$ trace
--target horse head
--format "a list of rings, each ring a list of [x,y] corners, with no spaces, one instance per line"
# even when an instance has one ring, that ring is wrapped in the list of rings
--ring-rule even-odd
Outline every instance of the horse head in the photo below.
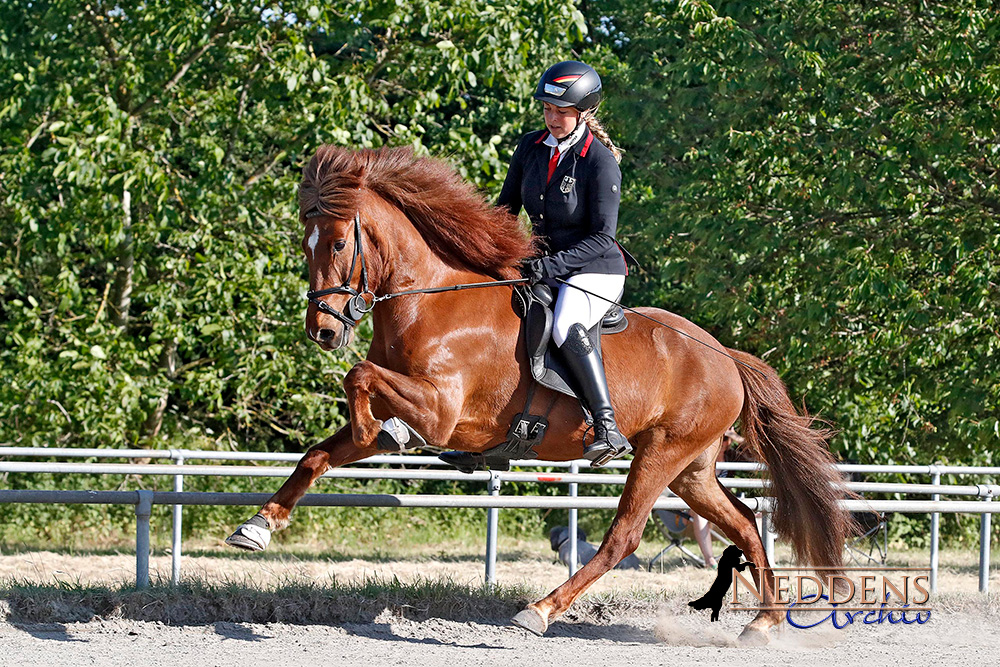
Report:
[[[356,151],[324,144],[306,165],[299,191],[300,216],[305,228],[302,245],[309,267],[310,291],[306,322],[307,335],[325,350],[337,350],[353,340],[353,323],[372,307],[376,295],[407,287],[431,287],[435,285],[475,281],[476,277],[500,279],[517,278],[521,259],[534,254],[535,247],[528,231],[507,210],[493,207],[481,193],[477,193],[450,165],[438,160],[416,156],[409,148],[386,148]]]
[[[359,212],[353,219],[341,219],[315,210],[304,213],[305,230],[302,245],[307,260],[310,286],[308,297],[310,302],[306,315],[306,331],[309,338],[328,351],[341,348],[353,341],[354,325],[368,309],[373,295],[369,281],[368,262],[364,252],[364,233],[361,228]]]

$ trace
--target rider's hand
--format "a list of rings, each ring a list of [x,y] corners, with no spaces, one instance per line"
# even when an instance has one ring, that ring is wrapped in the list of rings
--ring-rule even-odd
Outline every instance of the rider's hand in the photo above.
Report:
[[[545,277],[544,265],[541,259],[532,259],[524,262],[521,267],[521,273],[523,277],[528,279],[530,285],[541,281]]]

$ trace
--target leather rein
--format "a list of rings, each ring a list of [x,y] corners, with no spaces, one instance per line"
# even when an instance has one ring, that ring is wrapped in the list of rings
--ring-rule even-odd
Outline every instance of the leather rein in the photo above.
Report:
[[[341,286],[318,290],[308,291],[305,295],[309,302],[315,305],[323,313],[333,316],[346,326],[352,328],[380,302],[401,296],[416,294],[426,294],[527,283],[526,278],[453,285],[430,288],[415,289],[377,295],[369,287],[367,269],[362,241],[360,211],[354,217],[354,249],[350,270]],[[347,294],[352,297],[346,302],[343,311],[339,311],[320,299],[335,294]],[[359,289],[354,288],[349,284],[360,261]],[[305,214],[306,219],[323,215],[321,211],[313,210]],[[370,303],[367,297],[371,297]]]
[[[349,272],[341,286],[306,292],[306,298],[322,312],[333,316],[349,328],[353,328],[364,315],[372,311],[377,303],[401,296],[417,294],[427,294],[529,283],[528,279],[524,278],[452,285],[440,287],[415,289],[377,295],[369,288],[367,269],[362,242],[360,211],[354,217],[354,251]],[[560,278],[554,278],[558,283],[570,286],[587,294],[616,305],[628,311],[669,329],[702,345],[765,377],[762,371],[680,330],[657,319],[615,301],[610,300]],[[341,312],[320,299],[334,294],[347,294],[351,296]],[[353,288],[349,283],[360,260],[360,272],[359,289]],[[314,209],[305,214],[306,219],[324,215],[321,211]],[[372,297],[370,304],[366,296]]]

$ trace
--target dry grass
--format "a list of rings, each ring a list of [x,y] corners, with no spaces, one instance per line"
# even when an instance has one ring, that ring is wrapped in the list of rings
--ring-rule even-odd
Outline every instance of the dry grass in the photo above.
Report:
[[[333,553],[306,545],[274,543],[266,554],[243,554],[211,542],[185,553],[182,585],[169,586],[170,556],[160,553],[152,558],[153,585],[144,592],[133,591],[135,554],[114,552],[53,553],[9,548],[0,555],[0,622],[23,624],[125,619],[180,625],[201,625],[217,622],[317,624],[369,623],[387,617],[426,620],[505,622],[512,614],[565,581],[566,571],[543,540],[505,540],[497,567],[499,585],[489,588],[482,585],[482,553],[465,545],[425,545],[419,548],[384,549],[371,553]],[[601,578],[571,609],[565,620],[601,624],[620,616],[655,616],[657,612],[687,614],[686,602],[701,595],[713,581],[716,572],[682,565],[676,557],[665,559],[663,571],[614,571]],[[978,552],[966,550],[942,551],[939,593],[931,598],[936,612],[965,612],[1000,620],[1000,595],[982,596],[976,592]],[[926,567],[927,553],[896,551],[891,552],[891,566]],[[658,551],[661,544],[643,544],[638,555],[646,561]],[[993,562],[991,588],[1000,589],[997,562]],[[778,560],[786,563],[787,550],[779,545]]]
[[[215,583],[189,578],[176,587],[160,581],[144,591],[137,591],[129,584],[92,586],[63,582],[47,585],[15,580],[0,583],[0,621],[15,624],[81,622],[124,619],[179,625],[201,625],[217,622],[314,624],[371,623],[388,613],[394,617],[420,621],[432,618],[460,621],[505,621],[540,595],[540,590],[523,585],[469,586],[446,579],[424,579],[405,583],[395,579],[371,577],[355,583],[323,585],[295,582],[262,589],[247,580]],[[662,592],[639,590],[611,591],[582,598],[567,619],[600,623],[623,613],[653,613],[667,601]]]
[[[0,586],[0,597],[6,601],[5,620],[11,623],[57,623],[121,619],[161,622],[174,625],[204,624],[221,621],[259,623],[328,624],[372,622],[387,610],[394,615],[419,620],[435,617],[451,620],[479,620],[509,617],[532,597],[523,588],[507,586],[475,589],[446,580],[426,580],[405,584],[395,580],[370,578],[361,582],[341,586],[335,583],[325,586],[296,582],[265,589],[257,588],[250,581],[209,582],[189,578],[176,587],[160,582],[143,591],[136,591],[129,583],[113,586],[87,586],[63,582],[50,585],[13,581]]]
[[[455,621],[504,622],[539,595],[539,590],[523,585],[469,586],[446,579],[425,579],[407,583],[373,576],[357,583],[323,585],[295,582],[262,589],[247,581],[210,582],[188,579],[176,587],[160,581],[144,591],[135,591],[130,584],[89,586],[63,582],[47,585],[18,581],[0,583],[0,621],[13,624],[66,623],[124,619],[179,625],[203,625],[217,622],[315,624],[372,623],[389,616],[419,621],[435,618]],[[587,595],[574,604],[564,620],[600,624],[627,616],[686,613],[688,597],[659,590],[634,588]],[[947,593],[933,597],[935,614],[971,613],[985,619],[1000,620],[1000,594]]]

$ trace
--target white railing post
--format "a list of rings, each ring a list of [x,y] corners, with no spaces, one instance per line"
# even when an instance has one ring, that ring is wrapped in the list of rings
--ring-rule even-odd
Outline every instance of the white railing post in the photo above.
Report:
[[[569,565],[568,563],[569,576],[573,576],[577,572],[579,559],[577,534],[578,532],[578,510],[574,507],[568,510],[568,529],[570,542]],[[578,483],[572,481],[569,485],[569,490],[568,495],[574,498],[578,496]],[[575,460],[570,467],[570,474],[576,474],[579,472],[579,464]]]
[[[485,578],[487,587],[492,587],[496,582],[496,572],[498,529],[498,517],[499,509],[494,507],[487,510],[487,524],[486,567]],[[499,496],[502,481],[500,471],[490,470],[489,490],[490,496]]]
[[[775,567],[774,550],[775,542],[773,528],[771,525],[771,512],[766,504],[761,514],[762,519],[761,524],[762,539],[769,566]]]
[[[933,512],[931,516],[930,574],[930,579],[929,583],[931,592],[936,594],[937,590],[937,584],[939,564],[939,536],[940,516],[940,512]],[[931,476],[931,483],[936,486],[940,484],[941,475],[936,466],[930,466]],[[938,501],[941,495],[936,493],[932,495],[932,501]]]
[[[172,510],[172,570],[171,581],[174,586],[178,585],[180,581],[182,544],[182,517],[183,505],[175,504]],[[173,479],[173,488],[174,492],[183,492],[184,476],[181,474],[176,474]],[[183,456],[177,456],[175,459],[177,465],[183,465],[185,460]]]
[[[979,577],[979,593],[988,593],[989,587],[989,569],[991,553],[991,514],[985,511],[981,515],[980,548]],[[992,488],[987,488],[984,502],[990,502],[992,499]]]
[[[142,590],[148,588],[150,582],[149,573],[150,541],[150,521],[154,492],[147,490],[138,490],[137,495],[137,501],[135,506],[136,524],[136,590]]]

